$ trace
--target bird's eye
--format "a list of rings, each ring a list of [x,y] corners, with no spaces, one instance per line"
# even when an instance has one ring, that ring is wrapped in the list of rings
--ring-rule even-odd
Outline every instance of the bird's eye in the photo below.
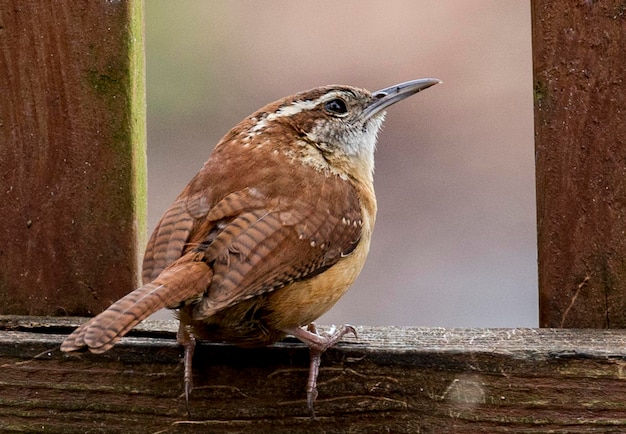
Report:
[[[324,107],[327,112],[331,114],[341,115],[347,113],[347,107],[345,102],[341,99],[337,98],[329,101],[325,103]]]

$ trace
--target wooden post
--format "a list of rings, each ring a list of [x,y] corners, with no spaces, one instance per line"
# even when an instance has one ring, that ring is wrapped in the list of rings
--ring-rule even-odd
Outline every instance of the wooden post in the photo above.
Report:
[[[540,322],[541,327],[626,327],[626,6],[622,0],[597,1],[533,0],[532,5],[535,114]]]
[[[0,4],[0,202],[0,313],[43,315],[94,315],[138,284],[138,260],[145,228],[145,110],[142,1],[122,1],[78,2],[71,0],[42,1],[34,0],[4,0]]]

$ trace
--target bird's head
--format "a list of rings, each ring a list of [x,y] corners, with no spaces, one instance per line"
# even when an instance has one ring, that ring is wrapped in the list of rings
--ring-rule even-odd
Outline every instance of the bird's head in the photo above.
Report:
[[[254,121],[248,131],[248,135],[273,134],[282,134],[286,131],[292,131],[300,140],[314,146],[334,167],[343,165],[348,173],[355,169],[372,173],[377,136],[389,106],[440,82],[438,79],[427,78],[402,83],[373,92],[355,87],[334,85],[321,87],[302,92],[282,99],[263,108],[251,116]]]
[[[385,111],[389,106],[436,84],[440,83],[439,79],[425,78],[402,83],[373,92],[352,86],[334,85],[316,88],[283,98],[260,109],[245,119],[228,133],[216,147],[216,152],[225,147],[233,149],[240,155],[239,161],[249,162],[251,155],[257,155],[251,159],[257,162],[280,156],[287,156],[286,162],[300,162],[324,171],[339,175],[343,178],[352,178],[371,186],[374,167],[374,155],[378,133],[385,117]],[[222,156],[217,159],[223,163]]]

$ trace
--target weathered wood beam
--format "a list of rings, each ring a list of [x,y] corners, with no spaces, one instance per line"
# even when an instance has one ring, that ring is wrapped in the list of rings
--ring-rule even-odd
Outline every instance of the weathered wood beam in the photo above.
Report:
[[[318,420],[311,421],[306,410],[304,387],[308,369],[308,351],[303,345],[289,340],[264,349],[241,349],[227,345],[202,343],[194,360],[195,388],[191,396],[191,418],[187,417],[182,391],[181,350],[175,342],[175,323],[145,323],[114,349],[101,355],[66,355],[57,350],[62,338],[78,323],[73,319],[43,321],[39,318],[0,317],[0,430],[62,432],[253,432],[294,433],[327,432],[453,432],[457,433],[568,432],[591,433],[626,431],[626,380],[626,333],[614,330],[381,328],[359,327],[359,340],[350,339],[328,351],[323,360],[317,406]]]

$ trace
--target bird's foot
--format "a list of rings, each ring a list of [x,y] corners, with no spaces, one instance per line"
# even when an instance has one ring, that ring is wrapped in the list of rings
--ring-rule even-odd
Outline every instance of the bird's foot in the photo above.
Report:
[[[317,380],[321,359],[321,355],[329,348],[336,344],[344,336],[349,333],[357,337],[356,329],[350,325],[343,325],[336,329],[334,325],[329,332],[325,332],[319,333],[314,323],[310,323],[306,330],[299,327],[291,329],[285,331],[309,346],[310,352],[310,364],[309,375],[307,383],[307,405],[313,419],[315,419],[314,403],[318,395],[317,386]]]
[[[196,344],[196,340],[192,333],[181,323],[177,333],[177,342],[184,347],[184,356],[183,360],[184,364],[184,391],[187,413],[188,417],[191,417],[189,402],[189,396],[193,388],[192,365],[193,356]]]

